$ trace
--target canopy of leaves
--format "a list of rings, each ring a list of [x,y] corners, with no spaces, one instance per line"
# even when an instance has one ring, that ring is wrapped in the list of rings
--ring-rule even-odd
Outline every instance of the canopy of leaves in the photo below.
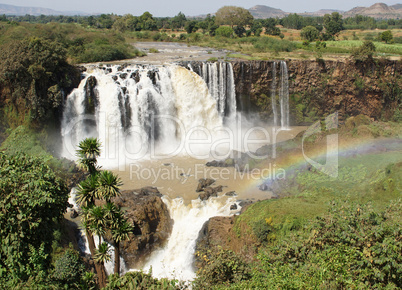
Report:
[[[402,283],[402,258],[400,254],[402,250],[402,231],[400,225],[400,221],[402,206],[400,199],[392,202],[385,211],[376,211],[368,204],[360,204],[338,201],[332,201],[332,207],[327,215],[312,220],[299,229],[289,231],[287,235],[276,242],[271,246],[261,250],[258,256],[259,262],[251,280],[237,287],[243,288],[276,289],[313,289],[320,285],[326,289],[341,289],[346,288],[361,289],[365,288],[374,289],[393,289]]]
[[[62,180],[58,179],[50,168],[40,159],[22,154],[17,154],[13,156],[8,156],[0,152],[0,236],[1,245],[0,252],[0,277],[25,279],[32,274],[36,264],[33,258],[43,251],[49,253],[52,239],[52,235],[57,219],[61,218],[67,206],[68,194],[68,189]],[[45,258],[45,255],[40,255]]]
[[[332,37],[337,35],[340,31],[344,29],[343,24],[342,16],[337,12],[333,12],[332,14],[326,14],[324,17],[324,26],[326,30],[326,34],[327,34]]]
[[[312,42],[318,39],[319,37],[319,33],[318,29],[313,26],[307,26],[302,29],[300,34],[301,38],[306,40],[310,42]]]
[[[239,26],[244,26],[251,25],[254,19],[250,12],[246,9],[240,7],[232,6],[224,6],[217,11],[215,20],[217,25],[229,25],[232,27],[236,25]]]
[[[56,109],[62,104],[63,91],[67,92],[73,88],[79,79],[77,69],[67,63],[66,56],[66,50],[58,43],[39,38],[32,38],[20,41],[15,41],[3,46],[0,52],[0,89],[7,99],[23,112],[29,111],[31,119],[36,121],[55,120]]]
[[[352,57],[357,61],[361,61],[372,60],[373,58],[373,54],[375,53],[376,49],[375,44],[371,41],[367,40],[359,47],[355,49],[352,53]]]
[[[388,43],[392,42],[393,38],[392,32],[389,30],[385,31],[380,34],[380,39],[386,43]]]
[[[234,32],[234,30],[230,27],[225,26],[221,26],[215,30],[215,35],[218,36],[228,37],[228,38],[233,36]]]

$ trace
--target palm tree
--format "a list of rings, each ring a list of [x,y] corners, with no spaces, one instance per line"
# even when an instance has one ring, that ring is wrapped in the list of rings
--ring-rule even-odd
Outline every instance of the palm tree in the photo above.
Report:
[[[124,217],[124,215],[120,207],[117,206],[113,203],[107,203],[104,208],[105,212],[105,218],[107,218],[111,232],[113,244],[115,250],[114,269],[114,274],[120,274],[120,242],[124,241],[129,239],[129,234],[133,231],[133,227]]]
[[[97,195],[98,183],[98,174],[93,174],[88,176],[85,180],[81,181],[79,185],[78,186],[77,194],[78,196],[77,200],[80,206],[83,207],[90,207],[94,205],[95,203],[95,199]]]
[[[100,287],[103,288],[106,286],[106,273],[104,264],[112,259],[108,252],[110,247],[108,243],[104,242],[102,242],[99,246],[99,247],[95,252],[94,258],[95,264],[96,266],[96,264],[100,265],[99,269],[101,270],[98,272],[99,280]]]
[[[122,184],[122,183],[121,179],[110,171],[103,171],[99,173],[98,183],[97,194],[97,198],[103,198],[107,203],[111,201],[112,198],[120,195],[120,189],[119,189]]]
[[[100,155],[100,149],[101,145],[100,141],[96,138],[87,138],[82,141],[78,144],[79,149],[77,151],[78,161],[78,165],[85,170],[89,171],[90,174],[96,173],[97,169],[97,159]]]
[[[82,225],[85,229],[91,255],[94,259],[98,252],[95,245],[93,233],[99,235],[103,235],[104,233],[103,226],[99,226],[102,223],[97,221],[98,217],[98,210],[96,208],[94,212],[94,205],[90,206],[92,207],[86,206],[82,207]],[[106,272],[103,264],[95,262],[95,268],[98,275],[99,281],[99,287],[102,288],[106,286]]]
[[[87,220],[90,230],[91,231],[93,235],[97,235],[99,238],[99,246],[101,243],[102,238],[104,238],[108,224],[108,220],[105,217],[105,212],[103,207],[99,206],[94,206],[89,209],[88,213]]]
[[[127,220],[122,217],[118,219],[112,224],[111,232],[112,234],[113,243],[115,251],[114,273],[120,275],[120,242],[127,240],[129,240],[129,234],[133,231],[133,227]]]

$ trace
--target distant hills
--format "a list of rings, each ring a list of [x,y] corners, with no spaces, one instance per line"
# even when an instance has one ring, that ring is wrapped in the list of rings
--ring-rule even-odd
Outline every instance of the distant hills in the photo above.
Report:
[[[297,14],[304,16],[322,16],[334,12],[338,12],[344,16],[342,17],[352,17],[358,15],[369,16],[378,19],[402,19],[402,4],[397,4],[390,6],[384,3],[377,3],[369,7],[356,7],[348,11],[335,10],[331,9],[323,9],[315,12],[311,12],[299,13]],[[257,5],[249,9],[250,13],[256,18],[281,18],[291,13],[285,11],[267,6],[261,5]]]
[[[382,3],[377,3],[369,7],[356,7],[344,13],[343,14],[344,17],[349,17],[353,16],[358,15],[370,16],[371,17],[383,19],[402,18],[402,4],[398,4],[390,6],[386,4]]]
[[[369,7],[356,7],[348,11],[344,11],[331,9],[323,9],[313,12],[298,13],[299,15],[306,16],[322,16],[334,12],[338,12],[344,16],[342,17],[352,17],[356,15],[360,15],[373,17],[377,19],[402,19],[402,4],[397,4],[389,6],[384,3],[377,3]],[[46,8],[36,7],[26,7],[4,4],[0,4],[0,15],[24,15],[28,14],[37,16],[42,15],[91,15],[88,13],[77,11],[58,11]],[[283,18],[293,12],[286,12],[280,9],[275,8],[263,5],[257,5],[249,9],[250,13],[256,18]]]
[[[20,16],[27,15],[27,14],[36,16],[43,15],[64,15],[68,16],[73,15],[88,15],[90,14],[82,12],[76,11],[63,11],[63,12],[50,9],[46,8],[36,7],[27,7],[17,6],[5,4],[0,4],[0,15],[13,15]]]

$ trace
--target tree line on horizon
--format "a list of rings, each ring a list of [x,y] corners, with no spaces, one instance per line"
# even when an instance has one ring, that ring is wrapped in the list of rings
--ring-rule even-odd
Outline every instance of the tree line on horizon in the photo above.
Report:
[[[163,29],[180,30],[185,30],[189,33],[199,29],[213,35],[213,31],[223,24],[219,15],[230,10],[231,14],[240,19],[240,23],[234,26],[241,27],[249,26],[252,34],[259,28],[263,28],[266,25],[282,25],[284,28],[300,30],[307,26],[314,26],[321,32],[325,20],[328,15],[322,16],[302,16],[294,13],[282,18],[277,18],[255,19],[248,10],[240,7],[230,6],[224,6],[217,11],[215,15],[209,14],[204,17],[186,17],[181,11],[175,17],[155,17],[149,12],[145,12],[139,16],[135,16],[131,14],[119,15],[113,14],[106,14],[86,16],[44,15],[37,16],[29,15],[22,16],[4,15],[0,16],[0,21],[39,23],[45,24],[50,22],[63,23],[76,23],[86,27],[102,29],[110,29],[136,31],[154,31]],[[377,19],[367,16],[358,15],[343,19],[343,24],[345,29],[383,29],[402,28],[402,19],[389,19],[387,20]],[[277,32],[275,29],[271,31],[267,32]],[[336,12],[342,18],[340,14]]]

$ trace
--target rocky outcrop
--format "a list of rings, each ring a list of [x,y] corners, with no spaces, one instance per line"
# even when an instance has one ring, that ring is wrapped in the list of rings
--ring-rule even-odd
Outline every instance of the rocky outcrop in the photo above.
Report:
[[[388,119],[392,117],[400,101],[402,81],[402,69],[400,61],[380,60],[364,63],[351,60],[343,61],[332,61],[288,60],[289,84],[291,124],[298,124],[312,121],[317,117],[326,115],[338,111],[341,118],[363,114],[375,119],[384,118]],[[264,119],[269,120],[273,117],[271,109],[265,109],[264,104],[269,108],[271,87],[273,77],[272,72],[273,61],[233,61],[238,108],[245,112],[259,112]]]
[[[170,216],[168,209],[161,199],[161,195],[157,189],[152,187],[147,187],[142,189],[122,191],[121,196],[113,199],[116,204],[125,209],[128,221],[134,225],[134,233],[129,235],[131,240],[121,243],[121,254],[128,268],[140,267],[145,258],[154,250],[163,246],[170,234],[172,229],[173,221]]]
[[[220,246],[225,249],[229,249],[240,255],[245,259],[249,261],[252,261],[258,249],[259,243],[253,234],[244,234],[239,236],[234,230],[237,216],[231,216],[229,217],[214,217],[209,219],[203,226],[199,233],[196,246],[196,251],[204,249],[208,249],[213,250]],[[242,233],[246,232],[241,229]]]

